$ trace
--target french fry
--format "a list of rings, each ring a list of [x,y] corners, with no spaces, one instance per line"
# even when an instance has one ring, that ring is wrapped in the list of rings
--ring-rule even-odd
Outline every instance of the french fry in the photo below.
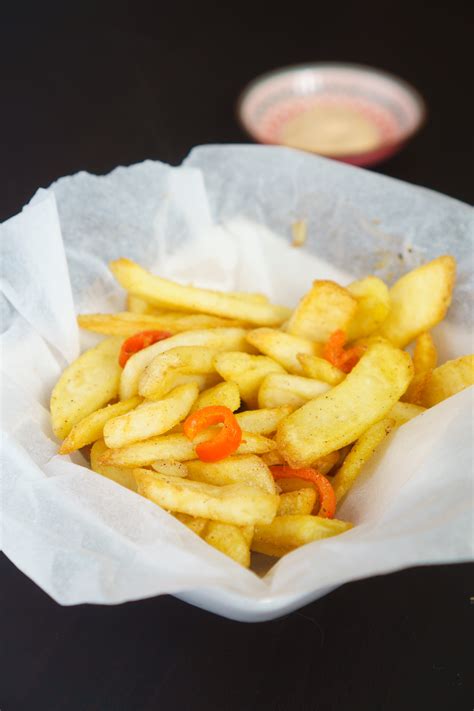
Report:
[[[283,550],[287,552],[311,542],[343,533],[351,528],[353,524],[335,519],[330,519],[309,515],[283,515],[275,518],[271,523],[256,525],[252,545],[252,550],[259,552],[267,553],[268,547],[274,550]]]
[[[349,342],[358,339],[368,337],[378,329],[388,316],[391,304],[389,290],[385,283],[380,279],[374,276],[370,276],[350,284],[347,289],[352,296],[356,298],[357,302],[357,306],[354,314],[347,326],[346,333]]]
[[[241,527],[232,524],[215,521],[209,521],[206,529],[203,534],[203,538],[207,543],[245,567],[249,567],[250,563],[250,545]]]
[[[122,372],[120,380],[120,399],[126,399],[137,394],[140,377],[147,366],[160,354],[177,347],[188,346],[202,346],[221,351],[247,350],[249,346],[245,338],[246,330],[233,328],[210,329],[189,331],[177,334],[167,339],[162,340],[136,353],[129,358]]]
[[[437,365],[438,357],[437,350],[430,332],[424,332],[419,335],[416,340],[413,356],[413,360],[415,375],[427,372],[433,370]]]
[[[268,466],[280,465],[284,465],[287,463],[282,456],[276,448],[271,451],[267,453],[261,454],[260,456],[263,462]]]
[[[342,371],[323,358],[313,355],[301,353],[297,355],[304,376],[324,382],[332,386],[337,385],[344,380],[347,374]]]
[[[278,449],[293,468],[308,466],[318,458],[336,450],[356,440],[368,427],[384,417],[406,389],[413,375],[413,367],[410,355],[387,343],[371,344],[345,380],[327,393],[309,402],[283,420],[278,427],[276,440]]]
[[[102,464],[133,467],[147,466],[158,460],[171,459],[177,461],[187,462],[197,458],[194,447],[201,442],[207,441],[215,435],[215,430],[211,429],[198,435],[192,442],[182,433],[169,434],[151,438],[142,442],[137,442],[124,448],[110,449],[103,455]],[[276,448],[274,441],[260,435],[244,432],[242,442],[235,454],[262,454]]]
[[[84,418],[73,427],[59,449],[60,454],[68,454],[102,438],[105,424],[110,420],[121,415],[125,414],[138,406],[142,401],[141,397],[135,396],[135,397],[109,405],[94,412]]]
[[[451,396],[474,384],[474,355],[469,355],[448,361],[431,372],[431,376],[425,384],[420,400],[422,405],[426,407],[431,407]]]
[[[264,408],[256,410],[248,410],[236,415],[237,422],[243,431],[267,436],[275,432],[280,421],[292,412],[294,408],[287,406],[272,408]]]
[[[261,384],[258,395],[258,404],[260,408],[275,408],[285,406],[297,408],[328,391],[330,387],[327,383],[300,376],[275,373],[266,376]]]
[[[441,256],[422,266],[409,272],[400,278],[390,289],[391,308],[388,316],[381,326],[379,333],[397,346],[404,347],[422,333],[430,330],[443,319],[451,302],[452,292],[455,280],[455,259],[450,256]]]
[[[261,384],[266,375],[270,373],[284,373],[284,369],[275,361],[267,356],[251,355],[246,353],[236,352],[225,352],[215,356],[214,363],[215,368],[222,378],[227,381],[232,381],[236,383],[239,389],[242,400],[246,403],[248,407],[256,408],[258,403],[258,391]]]
[[[185,286],[154,275],[128,259],[120,259],[110,263],[112,272],[119,283],[129,292],[144,299],[148,302],[159,307],[203,313],[239,320],[253,324],[273,326],[281,324],[289,315],[288,309],[267,303],[240,299],[227,294],[189,286]]]
[[[234,412],[240,408],[240,393],[238,387],[235,382],[229,381],[227,382],[222,382],[202,392],[192,407],[191,412],[210,406],[224,406]]]
[[[394,420],[390,418],[384,418],[367,429],[356,442],[345,459],[343,464],[335,475],[332,480],[332,485],[338,502],[344,497],[352,486],[359,475],[364,465],[371,457],[377,448],[390,432],[396,424]]]
[[[104,440],[99,439],[92,445],[90,453],[90,463],[92,471],[114,481],[119,484],[133,491],[137,490],[135,478],[131,469],[123,467],[115,466],[105,465],[100,462],[101,457],[107,450]]]
[[[247,341],[265,355],[270,357],[281,365],[290,373],[299,375],[303,375],[303,368],[297,356],[301,353],[314,355],[318,355],[322,352],[323,344],[316,343],[305,338],[298,337],[279,330],[268,328],[258,328],[248,332],[247,337]]]
[[[220,461],[211,463],[195,460],[187,462],[188,475],[191,480],[200,481],[218,486],[240,482],[251,485],[257,486],[274,495],[277,491],[273,477],[268,467],[255,455],[242,455],[229,457]]]
[[[121,338],[108,338],[103,341],[93,348],[86,351],[65,369],[52,391],[50,405],[53,432],[59,439],[65,439],[73,427],[87,416],[105,405],[117,396],[120,376],[120,367],[118,363],[118,357],[122,342]]]
[[[198,387],[194,384],[187,384],[174,389],[162,400],[155,402],[146,401],[130,412],[108,421],[104,428],[104,439],[107,447],[112,448],[125,447],[130,444],[166,433],[186,417],[198,395]]]
[[[314,281],[311,289],[302,299],[290,318],[286,328],[287,333],[321,343],[325,343],[333,332],[340,329],[345,331],[357,308],[357,301],[346,289],[331,281]]]
[[[179,374],[190,375],[207,375],[215,372],[214,359],[218,351],[204,346],[181,346],[169,350],[156,356],[144,370],[140,378],[138,388],[140,396],[149,398],[158,399],[167,394],[173,386],[175,376]]]
[[[275,517],[280,499],[277,494],[270,494],[257,487],[239,483],[223,486],[217,486],[181,478],[157,475],[143,469],[138,468],[133,470],[137,485],[138,493],[167,510],[234,524],[240,526],[268,523]]]
[[[306,515],[311,514],[316,502],[317,496],[316,491],[310,487],[306,487],[286,493],[280,494],[280,501],[277,516],[287,515]]]
[[[223,327],[239,327],[243,325],[241,321],[233,320],[202,314],[184,314],[180,312],[165,312],[161,314],[123,312],[114,314],[82,314],[77,317],[78,324],[83,329],[107,335],[114,335],[128,337],[145,330],[161,330],[174,334],[186,331]]]
[[[126,310],[133,313],[139,314],[143,314],[158,315],[164,313],[168,311],[167,309],[159,309],[154,307],[143,299],[127,292],[126,301]]]
[[[188,477],[188,471],[187,467],[185,463],[172,460],[158,460],[151,463],[151,467],[156,471],[161,474],[172,476],[183,477]]]
[[[198,517],[191,516],[187,514],[183,514],[176,511],[173,515],[178,520],[185,525],[197,535],[202,536],[209,523],[207,519]]]
[[[395,421],[395,426],[397,427],[404,424],[410,420],[426,411],[427,408],[404,402],[396,402],[390,410],[387,416]]]
[[[420,406],[423,401],[423,393],[432,376],[432,370],[428,370],[428,371],[416,373],[410,383],[406,391],[403,395],[401,399],[404,402]]]

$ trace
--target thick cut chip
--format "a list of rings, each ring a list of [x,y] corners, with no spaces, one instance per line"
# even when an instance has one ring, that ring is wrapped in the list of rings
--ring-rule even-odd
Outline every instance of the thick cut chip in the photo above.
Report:
[[[65,369],[52,392],[50,406],[53,432],[58,438],[63,439],[68,435],[74,425],[93,412],[101,408],[117,396],[121,369],[117,361],[123,338],[108,338],[103,341],[93,348],[86,351],[75,360],[70,366]]]
[[[330,519],[309,515],[283,515],[275,518],[271,523],[263,525],[256,525],[252,545],[252,550],[266,553],[265,547],[269,545],[277,549],[283,549],[287,552],[305,544],[342,533],[350,529],[353,524],[335,519]]]
[[[390,290],[391,308],[388,316],[379,330],[380,335],[386,338],[399,347],[404,347],[422,333],[431,329],[443,319],[451,302],[452,292],[454,286],[456,265],[453,256],[441,256],[426,264],[409,272],[399,279]]]
[[[256,408],[258,405],[258,392],[261,384],[265,377],[270,373],[285,373],[284,369],[272,359],[266,356],[254,355],[238,352],[225,352],[218,355],[214,360],[214,364],[217,371],[225,381],[234,381],[239,389],[242,400],[251,408]]]
[[[260,408],[275,408],[285,406],[289,406],[296,409],[311,400],[318,397],[329,390],[330,386],[324,382],[300,376],[275,373],[266,376],[260,387],[258,395],[258,403]]]
[[[156,356],[143,371],[139,381],[139,394],[143,397],[158,399],[167,394],[173,386],[177,374],[194,375],[210,374],[215,372],[214,359],[218,351],[204,346],[180,346],[167,351]]]
[[[410,383],[406,391],[401,398],[402,401],[408,403],[415,405],[422,405],[424,391],[428,383],[432,376],[432,369],[421,373],[416,373]]]
[[[157,315],[146,313],[123,312],[112,314],[83,314],[76,317],[80,328],[107,335],[115,335],[128,337],[145,330],[161,330],[174,334],[185,331],[224,327],[241,327],[243,322],[202,314],[185,314],[178,312],[165,312]]]
[[[421,399],[421,404],[426,407],[432,407],[447,398],[474,384],[474,355],[467,355],[454,360],[448,361],[432,371],[431,375],[424,387]]]
[[[158,355],[177,347],[188,346],[202,346],[220,351],[246,350],[250,347],[245,338],[246,330],[237,328],[218,328],[210,329],[189,331],[177,334],[167,339],[162,340],[136,353],[129,358],[122,372],[120,383],[120,399],[126,399],[137,394],[139,381],[144,370]]]
[[[268,328],[259,328],[249,332],[247,336],[248,342],[256,348],[263,354],[272,358],[285,368],[289,372],[295,374],[303,374],[303,369],[297,355],[301,353],[315,355],[319,355],[322,351],[323,345],[279,330]]]
[[[184,434],[178,433],[154,437],[145,441],[135,443],[123,448],[107,450],[104,456],[103,463],[121,466],[138,467],[147,466],[158,460],[169,459],[186,462],[198,458],[194,447],[200,443],[206,441],[215,436],[216,430],[212,429],[198,435],[192,442]],[[276,448],[275,442],[261,435],[243,432],[242,442],[235,454],[262,454]]]
[[[267,465],[256,455],[243,455],[229,457],[220,461],[209,463],[196,460],[187,462],[188,475],[191,480],[200,481],[216,485],[225,485],[239,482],[257,486],[270,493],[277,493],[277,491],[273,477]]]
[[[67,437],[63,442],[59,450],[59,454],[67,454],[94,442],[103,437],[103,433],[104,427],[109,420],[125,414],[136,408],[142,401],[142,397],[136,396],[127,400],[120,401],[116,403],[97,410],[84,418],[73,427]]]
[[[345,459],[342,465],[331,481],[338,502],[344,497],[352,486],[359,475],[364,465],[372,456],[377,448],[394,427],[395,421],[390,418],[385,418],[367,429],[356,442]]]
[[[316,491],[310,487],[306,487],[285,493],[280,494],[280,502],[277,516],[288,515],[306,515],[311,514],[315,505],[317,497]]]
[[[158,475],[145,469],[134,469],[133,473],[137,482],[137,488],[139,493],[165,509],[204,518],[235,524],[240,526],[271,523],[277,512],[279,501],[278,495],[268,493],[257,487],[239,483],[223,486],[217,486],[181,478]]]
[[[245,567],[249,567],[250,563],[250,545],[241,527],[232,524],[215,521],[209,521],[205,531],[203,534],[203,538],[207,543]]]
[[[158,460],[152,463],[152,468],[159,473],[166,475],[182,477],[188,477],[188,469],[185,463],[172,460]]]
[[[413,356],[413,362],[416,375],[435,369],[437,365],[438,357],[437,350],[430,332],[424,332],[419,335],[416,340]]]
[[[237,421],[242,430],[249,432],[267,436],[275,432],[280,421],[292,412],[294,408],[287,406],[282,407],[270,408],[264,408],[257,410],[248,410],[236,415]]]
[[[397,402],[390,410],[387,416],[395,421],[395,426],[401,426],[410,420],[426,411],[427,408],[404,402]]]
[[[166,433],[186,417],[198,395],[198,387],[194,384],[187,384],[174,389],[166,397],[159,401],[145,402],[132,411],[108,421],[104,428],[104,437],[106,445],[110,448],[125,447],[130,444]]]
[[[307,377],[328,383],[329,385],[334,386],[343,381],[347,374],[335,366],[325,359],[317,356],[306,354],[298,354],[298,359],[302,367],[303,374]]]
[[[143,299],[132,294],[128,293],[126,299],[126,307],[127,311],[138,314],[145,314],[156,315],[167,312],[167,309],[159,309],[154,307]]]
[[[209,523],[207,519],[198,517],[191,516],[187,514],[176,512],[174,514],[175,518],[185,525],[197,535],[202,536]]]
[[[369,276],[361,280],[351,283],[347,288],[351,295],[357,299],[357,307],[353,316],[347,326],[346,332],[348,341],[352,341],[356,339],[368,337],[378,329],[388,316],[390,309],[390,294],[387,286],[380,278],[373,276]]]
[[[282,456],[276,448],[270,452],[261,455],[262,461],[269,466],[279,465],[283,465],[287,464]]]
[[[410,355],[387,343],[372,344],[345,380],[327,393],[309,402],[283,420],[278,427],[276,440],[278,448],[290,465],[295,468],[308,466],[318,458],[354,442],[371,425],[383,418],[397,401],[406,389],[413,375],[413,367]]]
[[[289,315],[288,309],[265,302],[240,298],[223,293],[189,286],[185,286],[154,275],[129,259],[120,259],[110,263],[110,267],[118,282],[128,291],[154,305],[171,309],[205,313],[228,318],[241,320],[252,324],[273,326],[281,324]]]
[[[216,406],[224,406],[234,412],[240,408],[240,392],[236,383],[229,381],[219,383],[213,387],[201,393],[192,408],[192,412],[205,407]]]
[[[95,442],[91,448],[90,455],[90,464],[93,471],[133,491],[137,490],[135,478],[133,475],[133,470],[129,468],[117,466],[105,465],[100,462],[101,457],[107,450],[104,440],[100,439]]]
[[[356,312],[357,300],[344,288],[332,281],[314,281],[311,289],[302,299],[290,318],[286,328],[287,333],[321,343],[326,342],[332,333],[338,330],[345,330]]]
[[[282,493],[289,493],[301,490],[307,488],[313,490],[317,494],[315,486],[312,482],[305,480],[300,479],[296,477],[289,478],[284,478],[278,479],[278,485]]]

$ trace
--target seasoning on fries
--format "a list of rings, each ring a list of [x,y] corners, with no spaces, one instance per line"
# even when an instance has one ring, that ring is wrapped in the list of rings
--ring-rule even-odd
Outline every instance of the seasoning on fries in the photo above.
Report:
[[[158,504],[212,547],[248,568],[252,551],[280,557],[307,543],[347,532],[353,524],[337,519],[338,505],[350,490],[364,466],[391,431],[474,383],[474,357],[469,355],[438,365],[438,353],[430,330],[445,317],[451,299],[455,277],[455,259],[442,256],[404,275],[390,288],[376,276],[369,276],[345,287],[330,281],[316,280],[294,311],[273,304],[262,294],[225,293],[183,285],[156,276],[126,258],[111,263],[112,272],[126,292],[126,311],[115,314],[84,314],[77,317],[80,327],[104,335],[104,340],[67,367],[51,393],[52,430],[61,441],[61,455],[90,446],[91,470]],[[413,355],[403,349],[414,343]]]

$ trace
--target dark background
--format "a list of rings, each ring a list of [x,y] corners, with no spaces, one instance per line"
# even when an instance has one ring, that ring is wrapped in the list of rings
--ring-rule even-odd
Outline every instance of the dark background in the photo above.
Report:
[[[47,186],[58,177],[84,169],[97,174],[150,157],[178,164],[194,144],[246,141],[233,115],[236,97],[247,82],[261,72],[290,63],[329,60],[362,62],[387,69],[412,82],[423,93],[429,108],[429,122],[403,152],[378,168],[383,173],[429,187],[469,202],[474,202],[472,84],[473,15],[467,3],[348,3],[326,0],[326,4],[287,2],[283,9],[269,3],[211,7],[199,3],[97,4],[90,13],[82,4],[80,16],[73,13],[77,3],[20,5],[14,14],[3,4],[0,26],[0,220],[15,214],[40,186]],[[4,557],[0,557],[0,711],[112,711],[205,709],[236,710],[384,709],[472,709],[474,696],[469,689],[472,569],[465,565],[420,568],[346,585],[325,598],[277,621],[253,625],[227,621],[165,597],[108,608],[89,605],[63,609],[54,603]]]

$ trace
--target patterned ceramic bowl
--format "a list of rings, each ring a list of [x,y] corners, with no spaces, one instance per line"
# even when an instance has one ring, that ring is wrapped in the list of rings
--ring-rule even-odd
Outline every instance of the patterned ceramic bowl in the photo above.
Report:
[[[253,139],[261,143],[285,145],[303,149],[357,165],[372,165],[396,153],[424,122],[426,110],[424,101],[414,88],[402,80],[385,72],[361,65],[328,63],[317,63],[279,69],[256,78],[243,92],[238,103],[238,114],[241,124]]]

